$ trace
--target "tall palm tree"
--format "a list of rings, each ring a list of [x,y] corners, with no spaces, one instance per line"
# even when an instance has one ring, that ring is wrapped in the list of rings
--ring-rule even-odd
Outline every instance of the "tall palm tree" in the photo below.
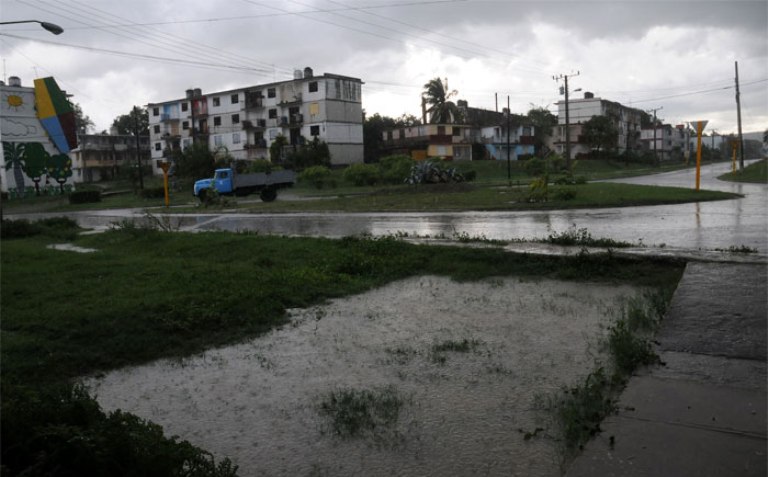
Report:
[[[25,192],[24,169],[24,157],[25,143],[15,143],[3,141],[3,152],[6,171],[13,168],[14,178],[18,196],[22,196]]]
[[[447,79],[444,81],[437,77],[424,84],[423,99],[428,106],[427,111],[429,114],[429,122],[433,124],[442,123],[453,123],[459,121],[460,117],[460,112],[456,104],[449,99],[457,94],[457,90],[448,91]]]

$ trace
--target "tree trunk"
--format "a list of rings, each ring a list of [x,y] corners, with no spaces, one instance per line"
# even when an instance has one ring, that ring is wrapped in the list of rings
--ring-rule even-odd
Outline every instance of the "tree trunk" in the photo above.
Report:
[[[15,162],[13,167],[14,173],[14,180],[16,185],[17,191],[17,195],[22,198],[25,194],[25,188],[24,173],[21,166],[19,162]]]

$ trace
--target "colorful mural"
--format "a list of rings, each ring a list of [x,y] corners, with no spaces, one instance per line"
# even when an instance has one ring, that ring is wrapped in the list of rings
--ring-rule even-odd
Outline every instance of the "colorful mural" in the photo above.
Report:
[[[74,111],[71,105],[52,77],[48,77],[34,80],[35,88],[2,85],[2,102],[0,102],[0,133],[2,140],[4,167],[0,169],[2,173],[2,188],[12,197],[23,197],[30,194],[55,193],[56,188],[50,185],[41,190],[41,182],[47,184],[51,178],[59,184],[58,193],[64,193],[66,189],[71,189],[71,184],[66,184],[72,176],[72,161],[66,154],[78,146]],[[35,186],[27,185],[30,180]]]

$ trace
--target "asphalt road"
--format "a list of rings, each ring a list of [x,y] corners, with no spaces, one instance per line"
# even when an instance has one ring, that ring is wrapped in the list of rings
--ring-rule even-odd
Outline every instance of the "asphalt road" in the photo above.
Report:
[[[730,163],[702,166],[701,188],[734,192],[745,195],[742,199],[673,205],[597,209],[581,209],[546,211],[424,213],[308,213],[286,214],[198,214],[172,215],[173,222],[183,230],[246,230],[269,234],[336,237],[365,234],[378,236],[405,232],[412,236],[452,236],[457,234],[503,240],[544,238],[554,232],[562,232],[572,227],[586,228],[594,238],[610,238],[659,248],[692,252],[745,246],[757,250],[762,255],[768,254],[768,186],[761,184],[745,184],[720,181],[715,178],[730,169]],[[694,170],[687,170],[634,178],[618,179],[613,182],[689,187],[695,187]],[[127,217],[144,215],[143,211],[131,210],[82,212],[69,214],[85,227],[103,227]]]

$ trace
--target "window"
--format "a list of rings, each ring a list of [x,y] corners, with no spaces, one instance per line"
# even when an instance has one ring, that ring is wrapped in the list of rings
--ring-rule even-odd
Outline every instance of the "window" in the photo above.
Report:
[[[220,97],[215,97],[212,99],[212,103],[214,107],[220,106]]]
[[[153,129],[155,134],[159,134],[160,132],[160,127],[159,125],[155,125]]]
[[[189,139],[183,139],[182,142],[182,150],[185,150],[190,147],[191,143],[191,140]]]
[[[240,144],[241,141],[240,134],[241,133],[237,132],[232,134],[232,140],[233,144]]]
[[[159,109],[158,107],[154,107],[153,110],[153,116],[159,116]]]
[[[162,149],[162,144],[160,142],[156,142],[158,143],[155,143],[154,147],[156,151],[161,151]]]
[[[239,114],[233,114],[232,117],[232,124],[236,124],[240,123],[240,121]]]
[[[268,117],[271,119],[273,119],[277,118],[277,109],[270,109],[268,113]]]
[[[232,94],[231,97],[231,104],[237,104],[239,101],[239,95],[237,94]]]
[[[452,130],[452,135],[457,137],[460,136],[461,132],[461,129],[458,127],[453,127]]]
[[[222,136],[220,135],[215,135],[214,138],[214,142],[215,146],[222,146],[223,144]]]
[[[275,98],[276,96],[276,89],[274,88],[268,88],[267,93],[268,98]]]
[[[213,125],[216,126],[221,126],[221,117],[219,116],[214,116],[213,121]]]
[[[182,124],[182,129],[184,130],[188,130],[189,128],[189,121],[183,121]]]
[[[186,112],[188,109],[188,103],[184,102],[185,103],[181,103],[181,110],[182,112]]]
[[[317,92],[318,90],[318,82],[316,81],[312,81],[314,82],[310,82],[308,86],[309,90],[309,92]]]
[[[310,135],[313,136],[319,136],[320,134],[320,126],[318,125],[312,125],[314,126],[310,126]]]

